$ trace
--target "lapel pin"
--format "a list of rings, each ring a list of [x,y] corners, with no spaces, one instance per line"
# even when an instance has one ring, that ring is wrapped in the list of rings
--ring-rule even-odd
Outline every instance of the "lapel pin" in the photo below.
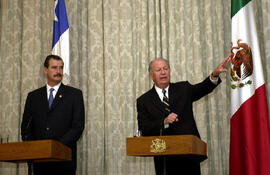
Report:
[[[59,98],[62,98],[62,95],[59,95]]]

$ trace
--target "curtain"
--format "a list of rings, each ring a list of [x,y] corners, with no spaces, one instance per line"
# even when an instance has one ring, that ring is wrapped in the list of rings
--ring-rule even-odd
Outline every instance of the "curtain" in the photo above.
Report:
[[[66,4],[70,27],[70,51],[71,85],[83,91],[86,112],[85,129],[82,136],[78,142],[77,175],[131,175],[135,174],[148,175],[155,174],[153,159],[149,157],[132,157],[126,156],[126,137],[133,137],[137,127],[136,99],[153,86],[148,74],[148,63],[156,57],[163,57],[169,60],[171,68],[171,78],[172,82],[188,80],[192,84],[200,82],[209,75],[215,68],[230,52],[231,23],[230,12],[230,0],[135,0],[66,0]],[[47,55],[51,53],[54,0],[0,0],[0,137],[9,141],[20,141],[20,125],[27,93],[46,84],[46,78],[43,73],[43,63]],[[208,159],[201,164],[202,175],[225,175],[229,174],[230,110],[230,77],[228,73],[221,75],[222,83],[214,92],[193,104],[196,122],[202,139],[207,143]],[[255,0],[255,13],[267,91],[270,87],[270,2],[266,0]],[[0,174],[21,175],[27,175],[27,164],[0,163]]]

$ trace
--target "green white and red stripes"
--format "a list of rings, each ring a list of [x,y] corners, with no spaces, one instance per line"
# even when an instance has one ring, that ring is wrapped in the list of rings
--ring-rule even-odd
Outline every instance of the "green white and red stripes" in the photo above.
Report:
[[[252,56],[253,70],[252,74],[243,80],[240,78],[237,83],[232,77],[231,102],[231,129],[230,152],[230,175],[270,175],[270,138],[269,119],[266,92],[260,55],[256,29],[256,25],[254,20],[253,7],[253,2],[250,0],[231,0],[232,10],[231,12],[232,16],[232,41],[233,47],[237,46],[237,42],[240,38],[241,43],[244,43],[250,47],[252,52]],[[234,50],[234,54],[236,54],[237,50]],[[240,68],[243,69],[243,64]]]

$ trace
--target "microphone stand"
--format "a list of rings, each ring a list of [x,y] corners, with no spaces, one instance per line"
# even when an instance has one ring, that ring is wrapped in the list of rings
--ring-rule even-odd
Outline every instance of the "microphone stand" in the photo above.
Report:
[[[32,140],[31,135],[29,135],[29,129],[31,128],[29,128],[32,121],[32,117],[30,117],[30,119],[28,121],[24,130],[25,135],[23,137],[23,141],[28,141]],[[32,175],[33,160],[29,160],[27,161],[28,169],[28,175]]]
[[[32,175],[32,174],[33,160],[27,160],[28,171],[28,175]],[[25,141],[27,141],[32,140],[27,136],[29,135],[25,135],[24,140]]]
[[[161,122],[160,135],[161,137],[163,134],[163,129],[166,129],[164,128],[165,126],[164,121],[166,117],[166,112],[164,112],[164,115]],[[165,175],[166,175],[166,156],[162,156],[163,158],[163,170],[162,174]]]
[[[28,175],[32,175],[32,170],[33,160],[29,160],[27,161],[28,169]]]

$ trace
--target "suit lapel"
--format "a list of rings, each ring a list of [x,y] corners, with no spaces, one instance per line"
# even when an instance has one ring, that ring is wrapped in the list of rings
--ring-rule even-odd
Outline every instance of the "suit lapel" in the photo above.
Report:
[[[44,111],[48,111],[49,107],[48,106],[48,102],[47,91],[47,87],[45,86],[43,87],[42,88],[40,94],[41,92],[41,100],[40,98],[41,106],[42,106]]]
[[[182,92],[181,89],[178,88],[174,85],[176,84],[170,83],[169,90],[169,101],[170,107],[173,113],[174,112],[178,111],[178,114],[181,114],[185,109],[185,105],[187,101],[186,99],[185,101],[185,96],[186,98],[187,94]]]
[[[164,112],[165,108],[164,110],[164,106],[158,95],[158,93],[156,91],[154,85],[153,87],[150,91],[151,98],[154,105],[159,109],[160,109],[160,111]]]
[[[177,96],[174,94],[178,92],[175,90],[174,89],[174,85],[170,83],[169,90],[169,103],[170,105],[174,104],[174,98]]]
[[[51,107],[50,110],[53,110],[59,103],[60,102],[61,102],[65,88],[65,85],[61,83],[61,84],[57,92],[57,94],[56,94]]]

